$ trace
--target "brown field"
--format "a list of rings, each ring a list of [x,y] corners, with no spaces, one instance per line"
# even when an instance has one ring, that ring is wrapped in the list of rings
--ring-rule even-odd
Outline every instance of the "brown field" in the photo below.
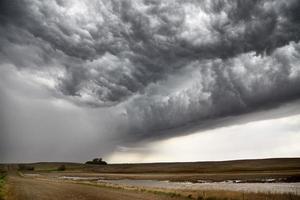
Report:
[[[7,171],[8,175],[5,179],[4,191],[2,196],[9,200],[61,199],[85,199],[89,200],[98,199],[104,200],[109,199],[154,199],[212,199],[234,199],[249,200],[253,199],[293,200],[300,199],[296,194],[260,193],[232,191],[216,190],[201,190],[153,188],[134,186],[114,185],[88,180],[89,177],[101,177],[101,179],[112,180],[126,179],[182,181],[196,182],[199,180],[220,181],[233,180],[241,180],[244,182],[262,182],[267,179],[274,179],[275,182],[300,182],[300,158],[287,158],[285,159],[245,160],[235,161],[213,162],[177,163],[128,164],[92,165],[87,165],[75,163],[33,163],[25,165],[34,167],[34,170],[28,170],[18,171],[18,164],[0,165],[0,171]],[[59,178],[65,176],[88,178],[85,181],[79,180],[66,180]],[[65,165],[66,170],[62,171],[57,170],[60,165]]]

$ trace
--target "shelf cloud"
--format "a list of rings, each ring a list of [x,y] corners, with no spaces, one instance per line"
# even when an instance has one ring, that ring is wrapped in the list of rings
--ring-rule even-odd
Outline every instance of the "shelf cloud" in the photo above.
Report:
[[[33,81],[35,87],[40,87],[39,92],[44,91],[43,98],[61,100],[72,104],[79,109],[100,111],[96,118],[102,119],[108,112],[114,120],[106,122],[114,126],[120,141],[140,141],[152,138],[173,137],[179,131],[168,131],[209,121],[212,128],[215,122],[223,117],[234,116],[271,108],[300,98],[300,17],[299,13],[300,2],[296,0],[285,1],[255,0],[237,1],[233,0],[201,1],[189,0],[185,1],[175,0],[162,1],[156,0],[135,1],[131,0],[84,0],[80,1],[76,0],[65,1],[61,0],[41,1],[35,0],[1,0],[0,5],[0,67],[8,69],[1,72],[10,74],[10,81],[1,80],[2,91],[13,90],[13,79],[23,79],[16,75],[22,72],[24,81]],[[9,103],[0,99],[0,109]]]

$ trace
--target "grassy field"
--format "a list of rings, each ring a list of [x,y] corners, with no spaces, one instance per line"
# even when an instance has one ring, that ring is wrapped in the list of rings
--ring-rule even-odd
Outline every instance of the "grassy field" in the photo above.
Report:
[[[136,187],[128,186],[113,185],[90,181],[63,180],[59,178],[64,176],[85,177],[100,177],[111,180],[122,179],[128,179],[182,181],[188,181],[195,182],[199,180],[221,181],[228,180],[243,180],[246,182],[255,182],[270,178],[276,179],[282,182],[300,182],[300,158],[283,158],[279,159],[245,160],[230,161],[210,162],[172,163],[129,164],[89,165],[77,163],[36,163],[0,165],[0,168],[7,169],[10,171],[7,181],[8,189],[8,200],[25,199],[52,199],[47,197],[52,194],[57,195],[55,199],[77,199],[76,195],[83,199],[91,200],[96,199],[154,199],[180,199],[213,200],[293,200],[300,199],[300,197],[294,194],[257,193],[249,192],[214,190],[201,190],[154,188],[135,186]],[[4,183],[4,176],[1,180],[0,185]],[[63,164],[65,170],[59,170]]]
[[[4,189],[6,176],[6,172],[0,171],[0,200],[4,200],[5,194],[4,193]]]
[[[114,199],[119,200],[132,200],[136,199],[143,200],[193,200],[191,199],[198,200],[298,200],[300,197],[296,195],[292,194],[257,193],[213,190],[198,191],[192,190],[183,190],[151,188],[132,187],[126,186],[125,187],[102,184],[97,184],[93,182],[67,181],[61,181],[45,178],[47,177],[31,178],[22,175],[20,176],[11,176],[10,181],[9,198],[6,200],[16,200],[20,199],[25,200],[29,199],[33,200],[37,199],[41,200],[45,199],[46,200],[54,198],[58,200],[63,199],[80,199],[93,200],[95,199],[110,200]]]
[[[0,174],[0,200],[3,200],[4,198],[4,193],[3,188],[4,190],[4,182],[5,184],[4,180],[4,176],[3,178]]]
[[[268,171],[277,171],[296,170],[300,170],[300,158],[280,158],[276,159],[240,160],[230,161],[202,162],[193,162],[171,163],[157,163],[135,164],[112,164],[99,166],[95,165],[86,165],[75,163],[33,163],[32,165],[38,170],[43,170],[53,168],[57,168],[58,166],[63,164],[66,165],[69,170],[84,170],[89,172],[110,173],[215,173],[238,172],[245,172]]]
[[[42,173],[51,172],[56,173],[59,166],[63,165],[67,168],[65,172],[74,173],[79,173],[87,175],[95,173],[100,173],[108,179],[152,179],[159,180],[182,181],[188,181],[195,182],[199,180],[221,181],[228,180],[242,180],[250,182],[256,182],[263,179],[279,179],[286,182],[296,182],[300,181],[300,158],[282,158],[280,159],[245,160],[213,162],[200,162],[178,163],[160,163],[138,164],[120,164],[98,165],[88,165],[76,163],[32,163],[27,165],[34,167],[34,171]],[[18,168],[16,164],[14,167]]]

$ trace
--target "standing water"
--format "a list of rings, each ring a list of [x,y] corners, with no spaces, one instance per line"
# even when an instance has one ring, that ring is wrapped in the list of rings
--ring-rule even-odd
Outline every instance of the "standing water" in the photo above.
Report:
[[[159,181],[155,180],[137,180],[124,179],[120,180],[98,180],[99,183],[105,183],[124,186],[145,187],[154,188],[177,189],[201,190],[225,190],[234,191],[253,192],[258,193],[256,192],[269,193],[290,193],[300,195],[300,183],[244,183],[222,182],[207,182],[202,183],[180,182]]]

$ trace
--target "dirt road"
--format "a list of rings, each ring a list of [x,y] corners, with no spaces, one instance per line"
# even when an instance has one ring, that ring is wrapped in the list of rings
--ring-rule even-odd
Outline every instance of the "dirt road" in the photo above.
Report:
[[[75,200],[133,200],[137,199],[142,200],[176,200],[181,198],[171,198],[170,196],[153,194],[144,192],[132,191],[99,187],[79,184],[52,181],[50,180],[40,180],[32,178],[26,178],[13,175],[8,178],[8,200],[67,200],[65,199]]]

